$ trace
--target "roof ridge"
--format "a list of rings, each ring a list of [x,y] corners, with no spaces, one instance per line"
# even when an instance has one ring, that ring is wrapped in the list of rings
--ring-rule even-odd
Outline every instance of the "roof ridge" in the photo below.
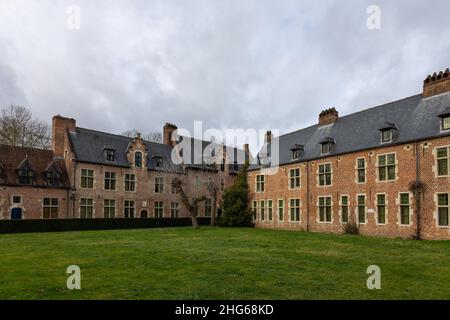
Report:
[[[418,94],[407,97],[397,100],[389,102],[379,105],[371,107],[358,111],[348,114],[338,118],[338,120],[341,119],[345,118],[361,113],[371,110],[387,106],[387,105],[399,103],[399,102],[415,98],[423,95],[421,94],[422,93]],[[277,137],[274,139],[290,135],[305,130],[319,126],[319,124],[315,124],[310,126],[303,128],[284,134]]]
[[[29,147],[17,146],[5,144],[0,144],[0,147],[3,148],[19,149],[20,150],[38,152],[49,152],[53,153],[53,150],[51,149],[38,148],[34,147]]]
[[[82,127],[76,127],[76,129],[79,129],[92,132],[95,133],[99,133],[105,135],[118,137],[126,139],[132,140],[135,138],[125,136],[125,135],[111,133],[97,130],[93,129],[90,129]],[[146,142],[159,145],[167,146],[166,144],[142,139],[145,143]]]

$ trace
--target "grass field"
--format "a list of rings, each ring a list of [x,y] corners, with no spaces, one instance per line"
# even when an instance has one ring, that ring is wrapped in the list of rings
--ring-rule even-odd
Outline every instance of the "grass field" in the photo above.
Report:
[[[364,237],[250,229],[226,229],[209,227],[196,230],[189,228],[104,231],[34,234],[0,235],[0,299],[450,299],[450,241],[444,242],[410,241],[394,239],[380,239]],[[82,290],[69,291],[66,287],[66,268],[73,264],[81,266]],[[382,290],[368,290],[366,286],[367,275],[366,270],[369,265],[380,265],[382,276]]]

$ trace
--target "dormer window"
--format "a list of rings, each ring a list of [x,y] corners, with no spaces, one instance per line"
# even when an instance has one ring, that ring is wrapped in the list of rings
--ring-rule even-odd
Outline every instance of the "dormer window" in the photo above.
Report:
[[[321,155],[326,155],[331,153],[333,148],[335,144],[335,140],[332,138],[326,137],[325,139],[321,141]]]
[[[294,160],[299,160],[302,152],[303,152],[304,148],[302,145],[295,145],[295,146],[291,148],[291,160],[296,161]]]
[[[445,131],[450,130],[450,115],[447,116],[442,118],[442,131]]]
[[[155,167],[158,168],[162,168],[163,166],[163,158],[161,157],[154,157]]]
[[[389,122],[385,122],[383,126],[379,128],[380,133],[380,137],[381,143],[389,143],[393,141],[398,134],[398,127],[393,123]]]
[[[111,149],[105,149],[105,155],[106,161],[113,162],[114,162],[116,158],[115,155],[115,150]]]
[[[447,107],[447,108],[437,116],[441,118],[441,129],[442,131],[446,131],[450,130],[450,107]]]
[[[19,170],[19,184],[28,185],[32,185],[34,182],[35,174],[33,170],[31,169],[29,165],[25,165],[20,169]]]
[[[135,167],[140,168],[142,168],[142,153],[140,152],[136,152],[135,155]]]
[[[392,130],[388,129],[389,130],[385,130],[381,131],[381,142],[384,143],[391,142],[393,138],[393,134]]]
[[[45,172],[45,176],[47,185],[51,187],[60,187],[61,185],[61,175],[55,169]]]

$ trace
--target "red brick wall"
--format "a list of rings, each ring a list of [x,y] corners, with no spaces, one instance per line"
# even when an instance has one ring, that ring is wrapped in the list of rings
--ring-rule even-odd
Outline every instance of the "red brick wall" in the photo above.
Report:
[[[410,238],[415,236],[417,231],[417,220],[415,215],[416,205],[415,200],[411,192],[410,210],[411,216],[410,225],[404,226],[399,224],[399,192],[405,193],[409,192],[411,182],[416,180],[416,163],[415,144],[404,145],[375,149],[298,164],[293,164],[280,167],[276,175],[266,176],[265,193],[256,193],[255,181],[258,171],[249,172],[250,200],[257,200],[259,205],[260,201],[272,199],[274,204],[274,221],[257,221],[256,226],[264,228],[277,228],[340,233],[344,231],[344,225],[340,220],[340,200],[342,195],[349,195],[349,214],[356,222],[356,203],[358,194],[366,194],[366,224],[359,225],[361,234],[377,236]],[[421,142],[417,145],[420,164],[420,178],[426,185],[423,197],[421,215],[422,237],[428,239],[450,239],[449,228],[438,227],[436,220],[436,208],[435,193],[440,192],[450,192],[450,178],[436,178],[435,171],[436,160],[433,154],[436,147],[450,145],[450,137]],[[389,182],[379,182],[377,175],[377,156],[388,153],[396,153],[396,180]],[[319,196],[332,196],[332,223],[322,223],[318,221],[318,200]],[[318,187],[317,174],[319,165],[325,163],[332,163],[332,185],[328,187]],[[376,219],[376,196],[379,192],[386,194],[387,202],[386,225],[378,225]],[[301,198],[301,222],[289,222],[289,198]],[[296,190],[289,190],[289,169],[301,168],[301,187]],[[357,184],[356,167],[357,158],[366,158],[366,182],[362,184]],[[277,219],[278,199],[284,199],[285,205],[285,218],[283,222]],[[310,182],[310,192],[307,191],[307,183],[308,171]]]

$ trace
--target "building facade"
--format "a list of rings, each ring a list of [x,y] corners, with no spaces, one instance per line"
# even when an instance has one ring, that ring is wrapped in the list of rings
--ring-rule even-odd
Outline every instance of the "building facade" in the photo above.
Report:
[[[430,76],[425,80],[423,93],[418,95],[339,118],[336,108],[326,110],[321,113],[317,125],[278,137],[272,137],[271,132],[266,133],[266,145],[249,171],[250,199],[257,227],[266,228],[342,233],[356,226],[361,234],[377,236],[434,239],[450,239],[449,218],[450,174],[450,73],[448,69],[444,72]],[[279,163],[273,165],[267,151],[274,145],[279,147]]]
[[[176,143],[170,138],[177,127],[171,123],[164,126],[163,143],[144,141],[139,134],[133,138],[126,137],[77,127],[74,119],[54,116],[52,126],[52,150],[44,150],[4,146],[0,146],[0,219],[69,219],[118,218],[173,218],[189,216],[189,212],[181,200],[181,195],[172,186],[172,181],[176,178],[180,180],[184,191],[189,200],[206,197],[199,207],[198,216],[211,216],[212,212],[220,213],[223,190],[232,184],[239,169],[238,157],[245,157],[244,150],[217,145],[214,146],[215,156],[208,164],[193,160],[198,155],[192,154],[192,161],[173,162],[172,156]],[[202,148],[199,153],[202,159],[203,150],[211,143],[200,140]],[[234,152],[233,160],[227,153]],[[190,139],[193,145],[196,140]]]

